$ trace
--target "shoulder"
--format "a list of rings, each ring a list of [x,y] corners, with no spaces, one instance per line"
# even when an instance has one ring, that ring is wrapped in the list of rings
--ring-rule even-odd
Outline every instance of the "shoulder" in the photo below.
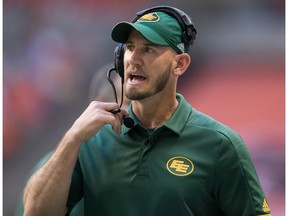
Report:
[[[194,108],[192,108],[192,111],[187,122],[187,125],[197,128],[204,131],[208,134],[213,134],[217,136],[227,143],[234,145],[234,147],[245,145],[242,139],[238,133],[237,133],[232,129],[228,126],[222,123],[208,115],[201,112],[200,112]]]

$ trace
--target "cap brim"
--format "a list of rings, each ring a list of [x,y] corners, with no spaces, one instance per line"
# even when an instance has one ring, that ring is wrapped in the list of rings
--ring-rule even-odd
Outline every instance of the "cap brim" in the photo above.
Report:
[[[169,46],[169,44],[160,36],[158,32],[157,32],[151,28],[144,25],[138,23],[120,22],[113,28],[112,33],[111,35],[113,40],[120,43],[126,43],[132,30],[134,29],[138,31],[145,39],[154,44],[156,44],[162,46]]]

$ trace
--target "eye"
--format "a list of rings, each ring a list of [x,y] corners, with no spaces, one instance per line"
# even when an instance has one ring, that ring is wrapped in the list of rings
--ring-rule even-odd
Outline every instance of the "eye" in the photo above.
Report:
[[[133,51],[134,47],[132,44],[126,44],[126,50],[131,51]]]
[[[152,53],[153,51],[154,50],[150,47],[145,47],[144,50],[146,53]]]

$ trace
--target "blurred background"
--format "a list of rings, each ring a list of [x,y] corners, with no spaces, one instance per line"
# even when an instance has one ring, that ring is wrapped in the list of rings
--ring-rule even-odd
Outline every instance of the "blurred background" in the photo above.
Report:
[[[119,21],[133,19],[137,11],[156,5],[168,5],[180,8],[191,16],[198,32],[197,38],[191,50],[192,64],[187,72],[180,79],[178,89],[195,108],[228,125],[241,135],[250,151],[273,216],[283,216],[285,211],[285,129],[285,68],[284,63],[285,43],[284,31],[285,23],[285,0],[243,0],[239,1],[223,0],[180,0],[176,1],[162,0],[156,1],[122,0],[121,2],[114,0],[99,1],[95,0],[70,1],[66,0],[51,1],[45,0],[3,0],[3,37],[4,41],[3,74],[3,134],[4,138],[3,147],[3,207],[5,216],[11,216],[15,214],[16,207],[30,170],[46,153],[54,148],[65,132],[86,107],[89,103],[88,97],[91,80],[99,68],[113,61],[113,52],[117,44],[111,40],[111,29]]]

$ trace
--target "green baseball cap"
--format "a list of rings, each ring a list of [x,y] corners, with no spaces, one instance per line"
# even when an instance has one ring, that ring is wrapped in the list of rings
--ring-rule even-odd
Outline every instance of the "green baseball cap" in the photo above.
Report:
[[[135,23],[127,22],[121,22],[117,24],[113,27],[111,36],[113,40],[119,43],[125,43],[128,39],[129,35],[133,29],[137,30],[145,39],[154,44],[162,46],[169,46],[175,50],[179,54],[184,53],[189,51],[189,44],[184,42],[182,39],[182,35],[183,31],[177,20],[171,16],[166,13],[162,12],[151,12],[153,13],[146,14],[139,18]]]

